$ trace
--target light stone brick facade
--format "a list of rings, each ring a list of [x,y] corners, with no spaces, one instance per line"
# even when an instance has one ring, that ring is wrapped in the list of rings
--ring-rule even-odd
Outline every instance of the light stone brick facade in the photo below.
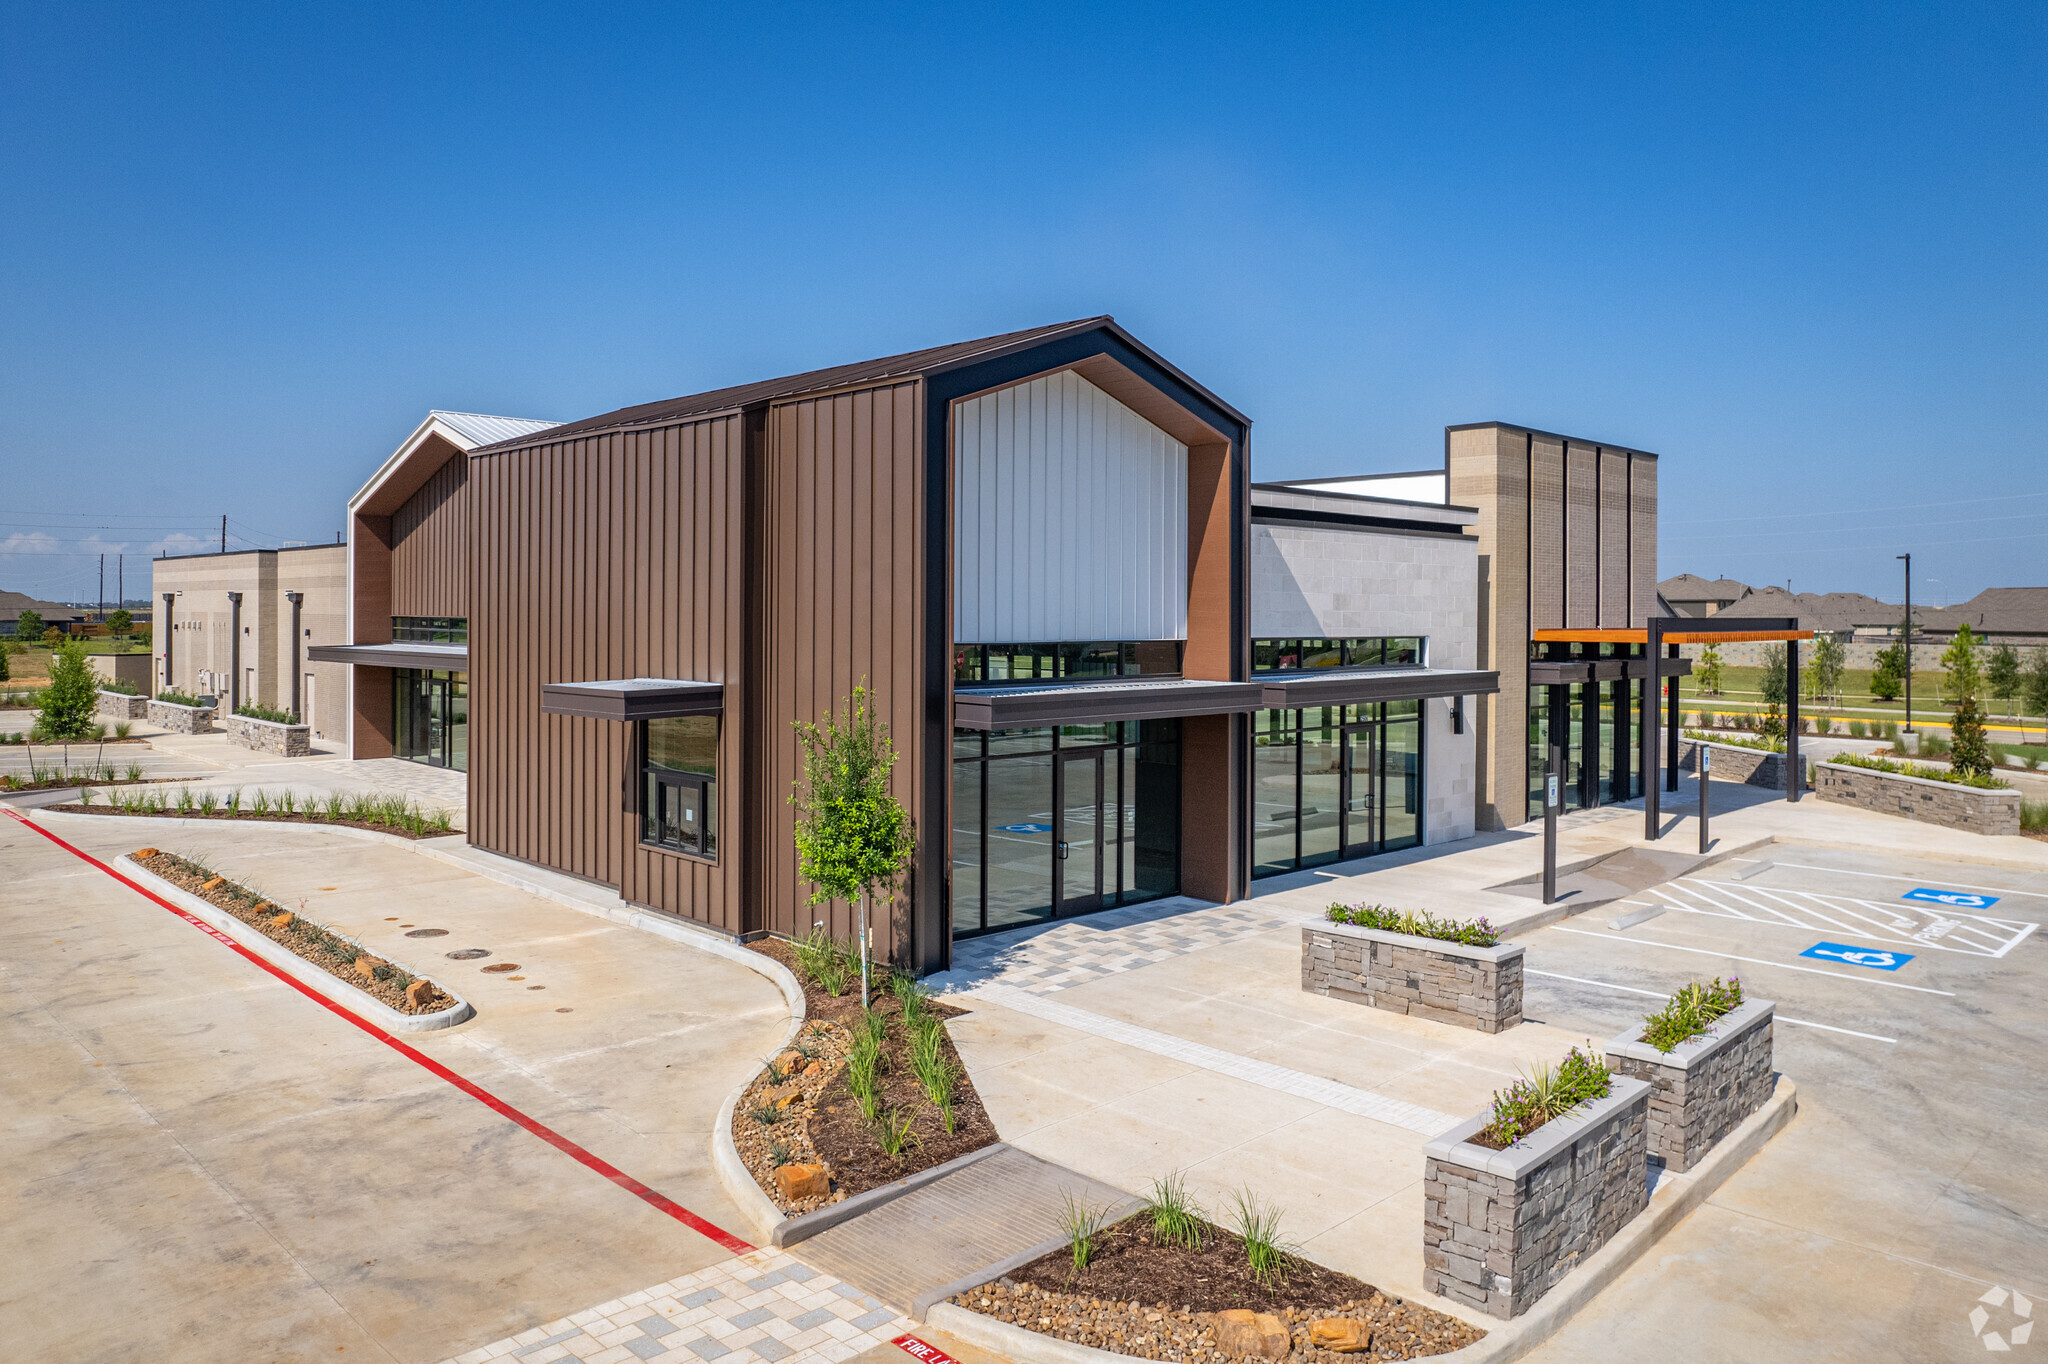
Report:
[[[1302,928],[1302,986],[1304,991],[1495,1034],[1522,1022],[1524,948],[1514,944],[1483,948],[1331,922]]]
[[[1472,1118],[1425,1145],[1424,1290],[1505,1319],[1522,1314],[1647,1206],[1647,1143],[1650,1085],[1618,1075],[1608,1097],[1546,1124],[1505,1150],[1497,1151],[1468,1143],[1490,1120],[1490,1114]]]
[[[1687,1041],[1666,1054],[1639,1040],[1641,1028],[1632,1029],[1607,1043],[1606,1060],[1610,1069],[1650,1084],[1648,1153],[1662,1158],[1671,1172],[1691,1170],[1715,1144],[1769,1100],[1775,1085],[1773,1042],[1774,1002],[1753,999],[1721,1018],[1710,1033]]]
[[[1954,829],[1989,835],[2018,835],[2020,831],[2020,794],[2015,788],[1988,789],[1825,762],[1815,766],[1815,790],[1820,799]]]

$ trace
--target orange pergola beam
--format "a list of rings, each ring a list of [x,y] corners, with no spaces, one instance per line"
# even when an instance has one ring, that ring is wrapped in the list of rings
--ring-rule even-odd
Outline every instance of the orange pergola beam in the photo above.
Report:
[[[1813,630],[1761,631],[1667,632],[1660,636],[1665,643],[1724,643],[1811,640],[1815,634]],[[1540,629],[1533,632],[1532,641],[1537,642],[1647,644],[1647,629]]]

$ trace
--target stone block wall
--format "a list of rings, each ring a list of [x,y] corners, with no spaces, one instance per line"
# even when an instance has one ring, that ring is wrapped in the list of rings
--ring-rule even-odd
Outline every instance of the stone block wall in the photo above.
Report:
[[[1305,991],[1490,1033],[1499,1032],[1522,1022],[1523,948],[1510,944],[1485,949],[1342,924],[1304,925],[1302,944],[1302,986]]]
[[[2016,835],[2020,833],[2020,793],[2015,789],[1987,789],[1830,763],[1817,764],[1815,787],[1818,798],[1949,828],[1987,835]]]
[[[1736,745],[1709,743],[1704,746],[1712,749],[1711,781],[1738,783],[1770,789],[1783,789],[1785,755]],[[1700,741],[1681,739],[1679,753],[1679,771],[1695,775],[1698,769]]]
[[[1712,1034],[1683,1043],[1667,1055],[1638,1040],[1640,1029],[1633,1029],[1607,1044],[1606,1059],[1609,1069],[1650,1084],[1648,1154],[1662,1158],[1673,1173],[1690,1170],[1718,1142],[1769,1099],[1775,1086],[1773,1027],[1774,1005],[1771,1001],[1750,1001],[1720,1020]]]
[[[1424,1289],[1503,1319],[1521,1315],[1647,1206],[1648,1085],[1618,1075],[1612,1094],[1578,1114],[1552,1121],[1502,1152],[1474,1146],[1465,1140],[1485,1125],[1490,1115],[1471,1120],[1425,1146]]]
[[[147,702],[147,718],[150,723],[175,733],[198,734],[211,732],[215,715],[215,707],[188,707],[152,699]]]
[[[232,742],[255,751],[294,757],[311,755],[310,726],[303,724],[285,724],[246,716],[230,714],[224,723]]]
[[[147,697],[103,690],[97,693],[96,714],[118,720],[134,720],[147,718],[149,701]]]

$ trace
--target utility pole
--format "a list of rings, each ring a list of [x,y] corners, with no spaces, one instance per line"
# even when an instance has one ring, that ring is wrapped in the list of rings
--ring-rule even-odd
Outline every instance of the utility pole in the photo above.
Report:
[[[1905,563],[1905,618],[1903,630],[1905,717],[1904,733],[1913,734],[1911,685],[1912,665],[1911,651],[1913,623],[1911,597],[1911,553],[1894,556]]]
[[[220,544],[220,552],[224,554],[226,549],[227,527],[227,517],[224,513],[221,519]]]
[[[99,554],[98,605],[97,613],[99,621],[104,622],[105,617],[104,602],[104,553]]]
[[[124,574],[125,560],[125,554],[117,554],[117,595],[121,596],[120,608],[125,610],[125,578]]]

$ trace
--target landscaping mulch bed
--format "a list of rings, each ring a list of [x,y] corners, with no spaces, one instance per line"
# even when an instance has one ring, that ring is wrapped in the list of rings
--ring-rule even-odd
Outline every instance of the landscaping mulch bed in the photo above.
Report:
[[[744,1162],[774,1204],[792,1216],[886,1184],[998,1142],[999,1137],[948,1037],[945,1050],[960,1074],[954,1090],[954,1132],[946,1133],[939,1113],[919,1087],[908,1056],[908,1039],[897,998],[885,989],[873,994],[873,1010],[889,1020],[881,1110],[911,1117],[910,1140],[899,1156],[888,1156],[844,1081],[844,1060],[851,1038],[847,1025],[858,1023],[862,1011],[857,982],[837,997],[804,977],[789,944],[769,938],[749,945],[787,966],[804,986],[807,1024],[794,1044],[803,1064],[789,1080],[801,1093],[787,1100],[777,1121],[765,1124],[756,1118],[768,1093],[787,1094],[766,1071],[749,1086],[734,1114],[733,1135]],[[791,1163],[824,1163],[831,1181],[831,1195],[793,1203],[782,1197],[774,1178],[773,1146],[778,1140]],[[967,1011],[928,1000],[930,1011],[941,1018],[957,1017]]]
[[[206,812],[196,809],[180,810],[175,807],[141,812],[94,804],[65,803],[44,807],[50,810],[67,813],[146,818],[216,819],[340,826],[368,830],[413,840],[451,836],[463,832],[454,828],[415,833],[404,828],[378,822],[347,819],[334,819],[303,813],[285,814],[274,811],[262,815],[249,811],[233,812],[222,809]]]
[[[451,1006],[455,1000],[436,984],[373,956],[327,930],[196,863],[157,849],[142,849],[131,855],[134,861],[157,876],[223,910],[308,961],[404,1014],[435,1013]],[[429,990],[417,1001],[408,998],[408,986],[423,980]],[[370,963],[368,970],[358,968],[359,961]]]
[[[1153,1243],[1150,1218],[1140,1213],[1102,1232],[1088,1267],[1077,1274],[1065,1247],[996,1281],[953,1298],[959,1306],[1066,1341],[1143,1358],[1199,1364],[1235,1364],[1238,1356],[1224,1353],[1217,1345],[1217,1314],[1231,1309],[1274,1314],[1293,1339],[1287,1358],[1304,1364],[1415,1359],[1445,1353],[1477,1341],[1486,1333],[1462,1321],[1385,1293],[1355,1278],[1297,1258],[1283,1280],[1264,1286],[1251,1275],[1240,1239],[1210,1225],[1200,1251]],[[1311,1324],[1333,1318],[1363,1323],[1365,1348],[1341,1353],[1311,1344]]]

